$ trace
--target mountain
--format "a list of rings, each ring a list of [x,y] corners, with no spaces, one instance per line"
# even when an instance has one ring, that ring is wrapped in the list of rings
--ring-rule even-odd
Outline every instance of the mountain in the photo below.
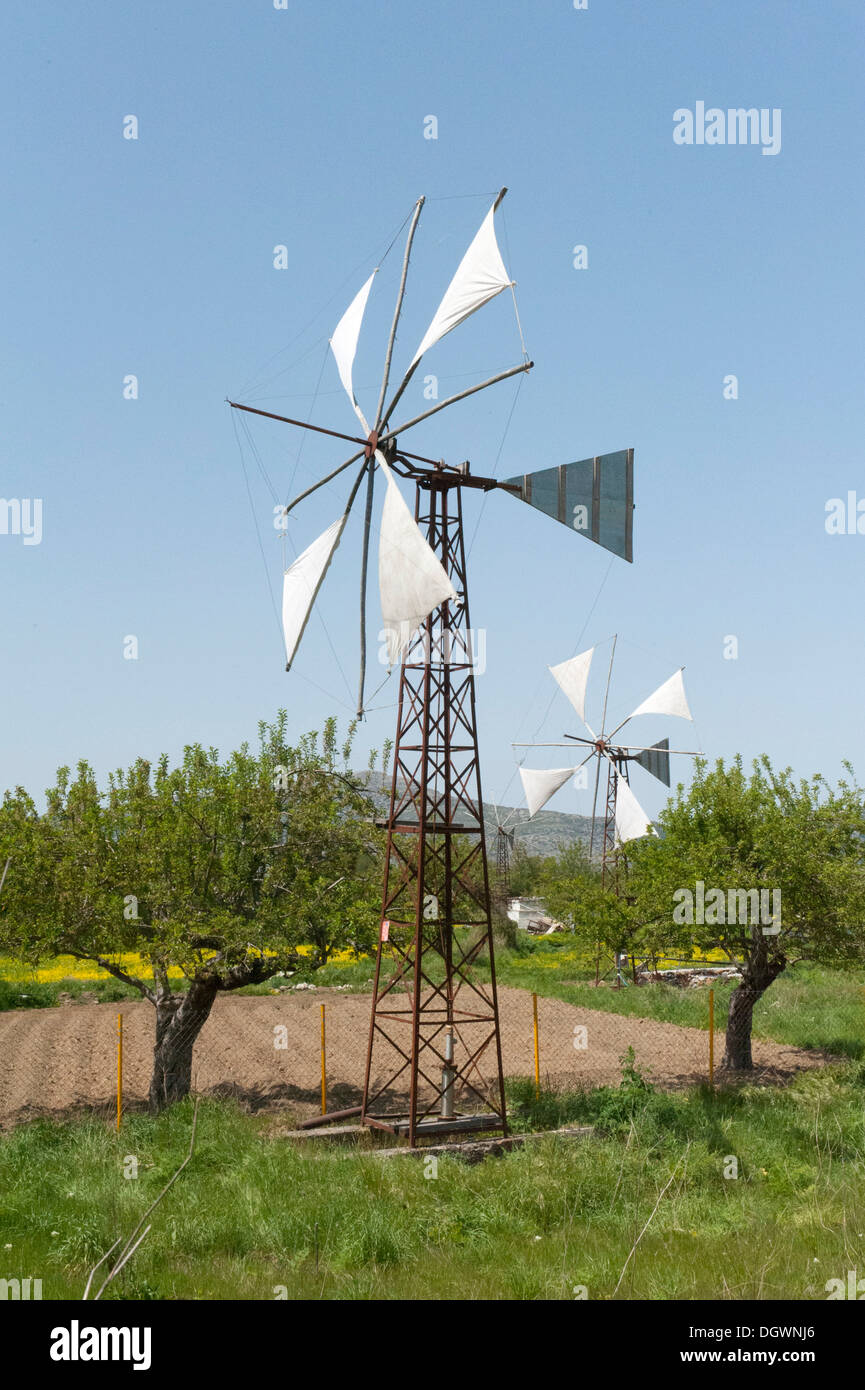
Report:
[[[591,829],[591,817],[545,810],[538,812],[530,821],[526,809],[495,805],[484,801],[483,810],[485,831],[489,855],[495,858],[497,826],[501,824],[514,831],[515,843],[531,855],[554,855],[561,844],[569,845],[581,841],[588,846]],[[363,771],[353,774],[383,815],[387,814],[390,792],[390,774]],[[457,821],[467,820],[465,814],[457,815]]]

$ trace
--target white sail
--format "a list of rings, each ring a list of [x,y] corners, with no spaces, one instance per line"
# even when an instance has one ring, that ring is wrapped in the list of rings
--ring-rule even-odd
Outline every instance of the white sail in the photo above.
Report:
[[[445,600],[457,600],[457,594],[440,561],[420,531],[394,480],[381,451],[376,451],[376,457],[387,481],[387,487],[382,516],[379,552],[379,580],[382,610],[389,663],[393,665],[399,662],[414,634],[430,613]]]
[[[348,514],[339,518],[302,553],[284,573],[282,612],[282,621],[286,652],[286,669],[290,668],[308,620],[314,602],[342,533]]]
[[[429,348],[484,304],[514,283],[508,277],[496,240],[493,207],[489,211],[450,283],[411,363],[412,369]]]
[[[683,668],[676,672],[635,709],[628,718],[633,718],[641,714],[666,714],[692,720],[685,693],[682,675]]]
[[[372,274],[355,297],[338,323],[330,340],[330,344],[336,363],[340,378],[354,409],[367,433],[369,428],[358,404],[353,389],[353,366],[362,322],[367,302],[376,270]]]
[[[570,701],[580,717],[585,723],[585,700],[587,681],[594,651],[594,647],[569,660],[549,668],[550,672]]]
[[[537,813],[577,770],[575,767],[546,770],[525,769],[521,767],[519,770],[530,818]]]
[[[615,818],[617,841],[623,843],[655,833],[650,825],[648,816],[639,804],[630,787],[623,777],[619,775],[617,783]]]

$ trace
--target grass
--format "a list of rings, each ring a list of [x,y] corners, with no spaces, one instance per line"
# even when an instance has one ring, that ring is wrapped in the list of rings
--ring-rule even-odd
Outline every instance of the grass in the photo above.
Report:
[[[754,1008],[754,1037],[806,1048],[824,1049],[836,1055],[857,1059],[865,1057],[865,976],[860,972],[840,972],[805,963],[783,972]],[[517,949],[499,949],[496,954],[497,982],[529,990],[586,1008],[708,1029],[707,989],[686,989],[661,983],[620,989],[596,988],[589,978],[580,979],[569,938],[520,941]],[[720,1030],[724,1025],[733,983],[715,985],[715,1027]]]
[[[788,1089],[752,1088],[714,1096],[702,1089],[674,1096],[657,1093],[627,1064],[621,1086],[580,1093],[535,1096],[530,1083],[514,1083],[510,1100],[518,1128],[577,1121],[596,1125],[592,1139],[566,1142],[548,1134],[523,1149],[473,1167],[443,1157],[433,1180],[422,1159],[382,1160],[362,1151],[295,1146],[226,1102],[202,1102],[196,1156],[154,1216],[153,1229],[109,1293],[118,1298],[154,1298],[329,1299],[572,1299],[581,1285],[591,1299],[825,1298],[825,1281],[865,1267],[864,1068],[852,1063],[799,1078]],[[0,1139],[0,1277],[42,1277],[44,1299],[81,1297],[88,1270],[121,1232],[128,1233],[186,1154],[192,1107],[185,1102],[157,1119],[131,1116],[120,1135],[98,1121],[29,1124]],[[670,1176],[674,1176],[619,1285],[627,1258]],[[132,1155],[138,1162],[138,1178],[124,1178]],[[735,1157],[739,1177],[726,1177]]]
[[[87,1002],[118,1002],[122,1000],[140,998],[139,992],[110,977],[104,976],[97,980],[83,980],[70,977],[48,982],[42,982],[38,980],[22,981],[0,978],[0,1012],[12,1009],[51,1007],[58,1004],[62,994]]]

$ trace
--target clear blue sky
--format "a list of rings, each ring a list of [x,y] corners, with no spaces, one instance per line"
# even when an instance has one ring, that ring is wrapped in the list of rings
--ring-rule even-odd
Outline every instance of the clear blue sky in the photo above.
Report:
[[[287,676],[256,529],[276,594],[283,562],[268,488],[253,464],[248,498],[226,394],[354,432],[325,339],[421,192],[429,198],[419,230],[396,367],[407,362],[494,190],[508,184],[500,236],[535,369],[518,394],[509,382],[414,431],[410,447],[503,476],[633,445],[636,452],[635,564],[629,566],[501,494],[487,499],[470,555],[472,623],[486,631],[486,670],[478,682],[485,795],[518,799],[511,740],[558,737],[577,723],[545,668],[618,631],[620,659],[610,709],[621,717],[680,664],[706,754],[757,756],[835,776],[848,756],[865,777],[862,730],[865,631],[860,617],[865,536],[825,533],[826,500],[865,488],[862,454],[863,7],[852,0],[685,0],[500,3],[315,3],[238,0],[71,4],[7,5],[2,22],[2,497],[43,499],[42,544],[0,534],[3,646],[0,783],[43,791],[58,765],[86,757],[100,771],[198,739],[228,751],[283,705],[296,735],[351,712],[357,665],[357,517],[342,543],[294,671]],[[445,394],[520,359],[512,306],[503,295],[428,356]],[[758,147],[675,145],[673,112],[697,105],[781,109],[782,151],[772,158]],[[280,501],[344,458],[341,448],[277,425],[257,423],[252,433]],[[359,393],[374,399],[399,265],[396,247],[378,275],[355,371]],[[290,546],[300,549],[340,512],[341,486],[296,512]],[[380,693],[358,743],[379,746],[394,724],[395,676]],[[644,719],[646,739],[695,737],[679,720]],[[654,813],[662,792],[638,772],[634,790]],[[553,805],[586,811],[587,794],[565,790]],[[424,407],[420,377],[404,399],[412,414]],[[140,399],[123,400],[123,378],[138,375]],[[273,269],[274,245],[289,247],[289,269]],[[589,269],[572,268],[574,245],[588,246]],[[723,378],[738,376],[739,400],[724,400]],[[122,138],[127,114],[140,120],[139,140]],[[425,116],[438,117],[438,140],[423,139]],[[139,660],[123,659],[126,636],[138,637]],[[725,636],[738,637],[738,660],[723,659]],[[470,536],[482,504],[466,501]]]

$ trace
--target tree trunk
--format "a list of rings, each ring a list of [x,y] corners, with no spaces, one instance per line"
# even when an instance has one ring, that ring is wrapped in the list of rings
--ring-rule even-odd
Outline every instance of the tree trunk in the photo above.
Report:
[[[149,1096],[151,1112],[157,1113],[188,1095],[191,1087],[193,1048],[200,1032],[210,1013],[217,991],[213,984],[194,981],[186,994],[167,994],[156,1003],[156,1040],[154,1050],[154,1062]]]
[[[786,958],[781,955],[770,960],[764,945],[760,943],[741,981],[731,996],[727,1022],[725,1052],[721,1067],[727,1070],[753,1070],[751,1038],[752,1032],[752,1019],[754,1006],[774,980],[786,967]]]
[[[727,1022],[725,1054],[722,1063],[722,1068],[732,1070],[753,1070],[751,1039],[753,1007],[764,991],[743,980],[731,995]]]

